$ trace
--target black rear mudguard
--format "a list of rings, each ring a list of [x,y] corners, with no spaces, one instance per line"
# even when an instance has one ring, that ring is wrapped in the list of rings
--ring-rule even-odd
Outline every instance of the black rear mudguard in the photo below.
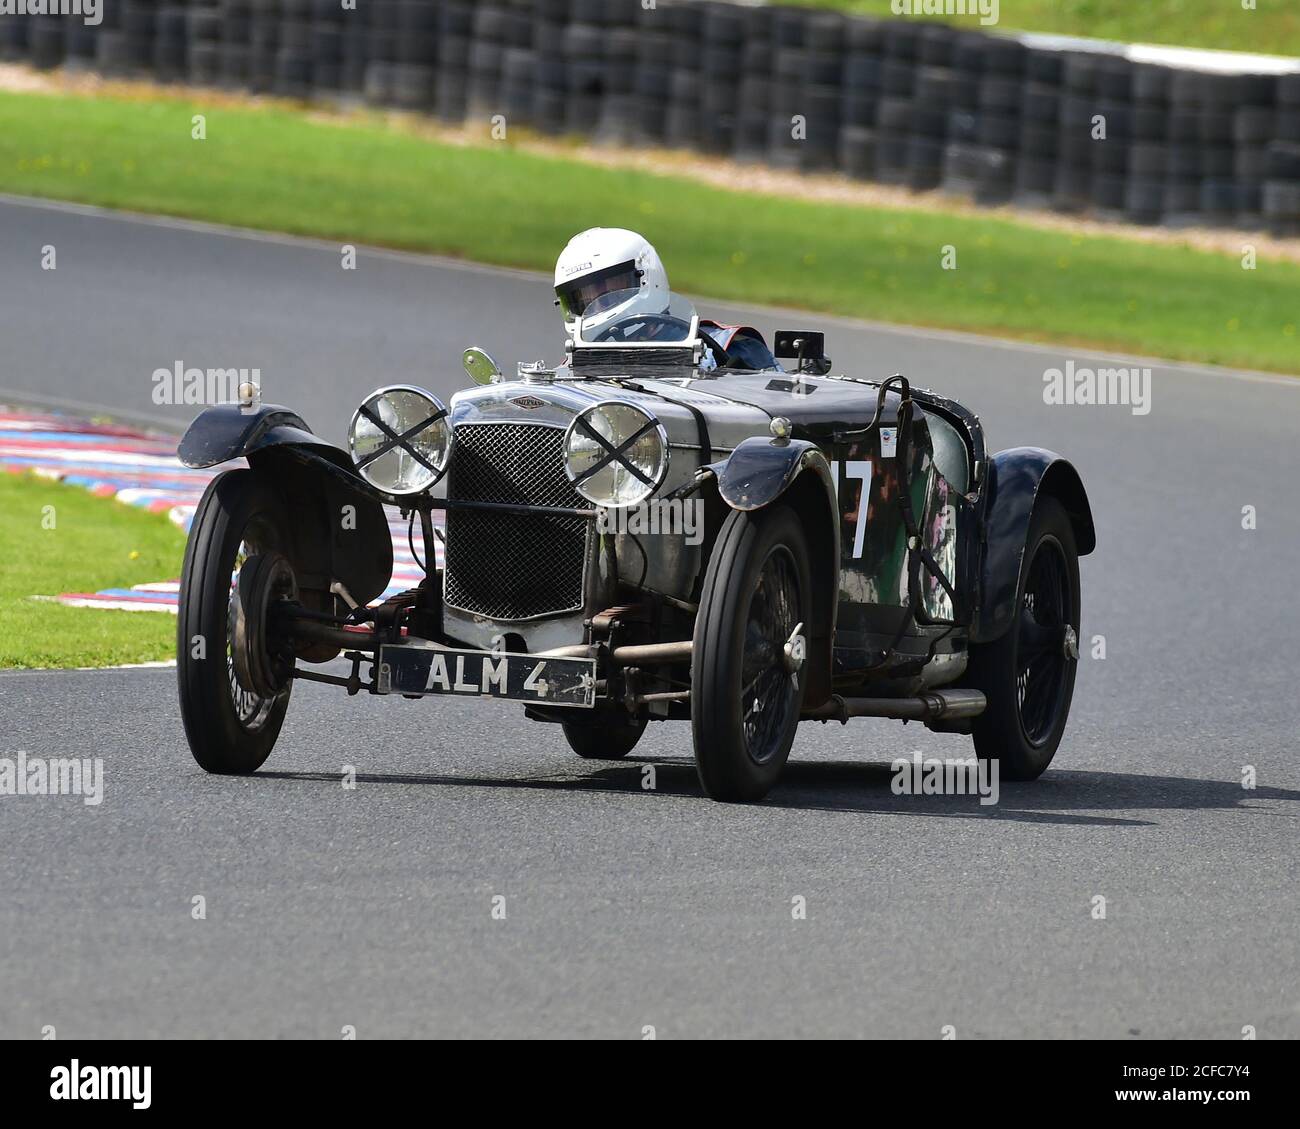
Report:
[[[983,516],[985,540],[980,576],[981,589],[978,610],[971,628],[971,642],[988,643],[1003,635],[1014,621],[1025,548],[1034,507],[1039,496],[1052,495],[1062,503],[1071,521],[1079,556],[1090,554],[1096,547],[1096,532],[1088,499],[1077,469],[1067,460],[1045,449],[1021,447],[1000,452],[989,459]]]
[[[232,403],[207,408],[192,423],[177,448],[180,461],[188,467],[205,468],[243,457],[255,473],[266,480],[282,502],[286,547],[305,603],[323,610],[335,607],[330,584],[340,581],[357,603],[366,604],[382,593],[391,579],[393,566],[392,543],[383,504],[400,502],[376,490],[356,474],[347,453],[315,436],[302,418],[287,408],[268,404],[246,410]]]

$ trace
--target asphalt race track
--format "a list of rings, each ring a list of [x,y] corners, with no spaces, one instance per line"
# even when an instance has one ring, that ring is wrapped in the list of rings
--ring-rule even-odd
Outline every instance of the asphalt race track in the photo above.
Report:
[[[685,725],[654,726],[629,761],[581,762],[554,729],[526,722],[515,707],[474,702],[382,701],[299,683],[279,747],[264,772],[247,779],[207,777],[192,762],[179,725],[171,670],[0,674],[3,755],[102,756],[107,790],[98,808],[71,797],[1,797],[0,1036],[209,1036],[427,1036],[702,1036],[895,1036],[915,1038],[1013,1036],[1184,1037],[1300,1037],[1296,604],[1299,380],[1156,366],[1151,411],[1043,404],[1043,370],[1091,355],[759,310],[747,315],[761,328],[824,328],[838,369],[875,377],[898,370],[979,410],[994,449],[1033,442],[1072,457],[1091,493],[1100,549],[1083,562],[1084,650],[1071,723],[1051,771],[1035,785],[1003,785],[1000,801],[892,795],[888,762],[899,754],[964,755],[968,741],[886,721],[802,728],[784,784],[761,806],[717,806],[699,794]],[[290,404],[336,441],[361,395],[382,382],[415,382],[445,394],[461,386],[460,349],[481,343],[505,365],[560,353],[560,329],[545,278],[362,249],[356,272],[341,271],[337,246],[226,233],[12,201],[0,203],[0,400],[106,406],[123,417],[183,424],[196,409],[153,404],[151,372],[174,365],[260,368],[267,400]],[[57,246],[57,271],[39,269],[44,244]],[[355,791],[339,784],[346,764],[359,772]],[[191,918],[193,896],[206,898],[206,921]],[[658,766],[655,791],[641,788],[648,763]],[[1242,507],[1255,506],[1257,529],[1243,529]]]

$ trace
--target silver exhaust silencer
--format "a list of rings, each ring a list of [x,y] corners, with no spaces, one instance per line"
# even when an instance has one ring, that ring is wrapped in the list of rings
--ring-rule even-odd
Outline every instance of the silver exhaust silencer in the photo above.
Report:
[[[878,717],[902,720],[936,721],[975,717],[984,712],[988,702],[981,691],[969,689],[939,689],[925,692],[915,697],[901,698],[846,698],[836,695],[822,705],[803,714],[803,719],[847,721],[850,717]]]

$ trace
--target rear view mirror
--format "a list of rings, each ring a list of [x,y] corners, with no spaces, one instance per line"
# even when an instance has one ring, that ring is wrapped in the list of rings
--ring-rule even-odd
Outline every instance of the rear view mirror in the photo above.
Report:
[[[820,375],[830,371],[830,361],[824,354],[824,333],[816,331],[777,331],[774,340],[774,355],[778,358],[797,358],[796,372]]]
[[[501,370],[491,356],[484,350],[478,347],[470,347],[464,351],[462,360],[464,369],[471,380],[480,385],[486,385],[501,378]]]
[[[824,356],[824,334],[816,331],[786,331],[782,330],[775,333],[774,353],[777,358],[794,358],[819,359]]]

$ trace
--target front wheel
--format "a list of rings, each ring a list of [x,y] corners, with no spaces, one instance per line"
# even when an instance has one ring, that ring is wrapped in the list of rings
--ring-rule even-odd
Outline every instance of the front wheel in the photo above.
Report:
[[[799,718],[803,694],[798,670],[804,650],[803,636],[811,602],[811,572],[805,535],[799,519],[789,507],[782,504],[766,511],[730,513],[721,530],[707,569],[695,627],[691,677],[691,711],[696,764],[703,789],[713,800],[750,801],[762,799],[776,782],[787,760]]]
[[[1014,621],[1006,633],[992,643],[971,647],[970,683],[985,693],[988,702],[985,712],[973,721],[975,750],[980,758],[1000,761],[1000,776],[1010,780],[1034,780],[1047,769],[1060,743],[1069,712],[1078,662],[1078,632],[1080,621],[1080,585],[1077,549],[1068,513],[1056,498],[1044,495],[1036,503],[1026,543]]]
[[[196,762],[209,773],[250,774],[264,763],[276,742],[290,699],[292,656],[258,653],[263,660],[254,668],[263,672],[263,684],[254,686],[247,655],[265,642],[265,591],[250,623],[248,590],[256,580],[284,582],[270,575],[286,566],[270,567],[267,560],[278,560],[285,520],[273,492],[249,469],[224,472],[212,480],[196,510],[186,550],[179,594],[177,662],[180,710],[189,745]],[[250,561],[249,577],[242,576],[244,561]],[[251,645],[247,637],[250,630],[258,637]],[[276,683],[268,688],[264,679],[273,677]]]

